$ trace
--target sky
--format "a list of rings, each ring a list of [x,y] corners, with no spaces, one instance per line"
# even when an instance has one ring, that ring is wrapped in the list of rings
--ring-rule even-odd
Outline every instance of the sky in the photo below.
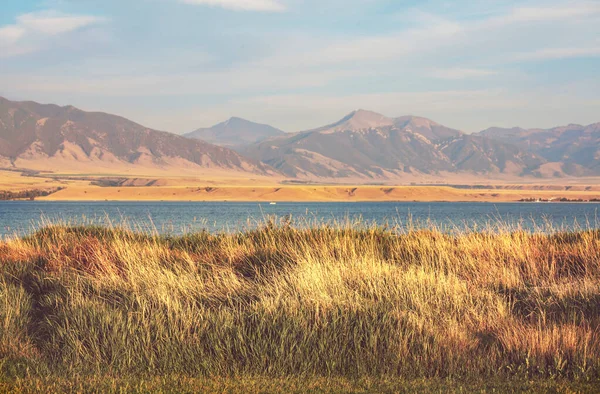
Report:
[[[467,132],[476,132],[491,126],[550,127],[572,123],[588,124],[600,121],[600,0],[519,0],[453,1],[437,0],[2,0],[0,7],[0,95],[11,100],[30,100],[118,114],[151,128],[179,133],[213,125],[234,116],[272,125],[289,132],[313,128],[336,121],[359,107],[389,116],[418,115]]]

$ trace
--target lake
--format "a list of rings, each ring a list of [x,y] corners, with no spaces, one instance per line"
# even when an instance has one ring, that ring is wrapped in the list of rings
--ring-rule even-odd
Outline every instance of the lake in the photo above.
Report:
[[[304,226],[316,223],[344,222],[396,226],[400,229],[410,226],[422,227],[433,224],[449,230],[456,227],[482,228],[488,225],[501,222],[510,226],[518,226],[529,229],[551,226],[562,229],[585,228],[600,228],[598,213],[599,204],[589,203],[467,203],[445,202],[364,202],[322,203],[314,202],[269,204],[256,202],[54,202],[32,201],[1,201],[0,206],[0,236],[26,234],[48,221],[60,221],[74,224],[87,223],[120,225],[125,224],[146,231],[154,229],[161,233],[179,234],[205,229],[212,232],[225,231],[236,231],[255,227],[271,216],[290,219],[295,225]]]

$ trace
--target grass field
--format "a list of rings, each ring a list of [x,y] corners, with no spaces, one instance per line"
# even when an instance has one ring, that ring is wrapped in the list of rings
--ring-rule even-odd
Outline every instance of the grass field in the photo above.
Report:
[[[196,186],[191,186],[188,180],[186,186],[101,187],[92,185],[82,186],[68,186],[62,190],[39,199],[45,200],[78,201],[100,200],[119,201],[306,201],[333,202],[370,201],[461,201],[484,202],[514,202],[524,199],[548,199],[567,198],[573,200],[580,199],[585,200],[600,199],[600,191],[546,190],[531,190],[465,189],[461,189],[445,186],[374,186],[370,185],[348,186],[332,185],[328,186],[314,185],[232,186],[234,185],[212,186],[197,181]]]
[[[184,173],[179,176],[160,174],[152,176],[141,174],[113,173],[97,174],[89,173],[57,174],[41,173],[35,176],[24,176],[20,172],[0,170],[0,194],[19,193],[26,191],[54,191],[45,197],[35,197],[39,200],[68,201],[275,201],[353,202],[360,201],[456,201],[483,202],[514,202],[525,199],[554,200],[564,198],[571,200],[599,200],[600,196],[600,178],[583,178],[574,183],[559,183],[555,180],[537,180],[543,183],[496,183],[480,185],[473,188],[459,188],[440,185],[418,186],[405,185],[325,184],[282,184],[278,178],[236,178],[221,176],[217,173],[210,177],[194,176]],[[474,179],[450,179],[449,182],[473,184]],[[118,185],[107,185],[107,179]]]
[[[444,233],[435,228],[397,232],[387,229],[346,224],[297,229],[282,222],[267,221],[261,229],[235,234],[199,233],[176,237],[143,234],[120,228],[49,226],[27,237],[0,242],[0,391],[219,391],[355,392],[524,390],[535,391],[595,391],[600,383],[600,231],[526,233],[518,229],[498,227],[478,232]]]

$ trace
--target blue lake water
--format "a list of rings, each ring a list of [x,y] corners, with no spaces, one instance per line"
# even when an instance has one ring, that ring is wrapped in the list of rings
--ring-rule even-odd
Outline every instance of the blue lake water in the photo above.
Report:
[[[456,203],[452,202],[418,203],[414,202],[322,203],[307,202],[301,203],[278,203],[272,206],[268,203],[245,202],[53,202],[31,201],[1,201],[0,206],[0,236],[25,234],[47,222],[88,223],[121,225],[125,224],[145,231],[155,228],[158,232],[178,234],[206,229],[212,232],[242,230],[260,225],[267,217],[290,218],[295,225],[305,226],[311,223],[338,222],[366,225],[373,224],[395,226],[400,230],[409,226],[423,227],[434,224],[446,229],[472,227],[481,228],[501,222],[510,226],[520,226],[526,229],[554,227],[563,229],[582,228],[600,228],[598,213],[600,204],[590,203]]]

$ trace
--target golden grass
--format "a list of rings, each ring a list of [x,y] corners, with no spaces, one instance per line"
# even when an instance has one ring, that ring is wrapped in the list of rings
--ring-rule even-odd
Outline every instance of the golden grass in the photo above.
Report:
[[[460,189],[444,186],[373,185],[305,184],[300,185],[280,184],[281,178],[258,176],[251,178],[216,171],[204,174],[181,171],[175,176],[172,171],[141,173],[124,172],[104,173],[97,171],[93,173],[41,173],[36,176],[25,176],[18,172],[0,170],[0,191],[53,190],[59,187],[64,189],[48,196],[35,198],[41,200],[90,201],[98,200],[123,201],[309,201],[455,201],[508,202],[532,198],[548,199],[565,197],[571,200],[600,199],[600,189],[597,178],[578,178],[568,182],[584,182],[575,184],[553,184],[554,180],[543,180],[535,184],[511,184],[500,182],[484,189]],[[125,179],[122,186],[103,187],[93,183],[103,178],[116,178]],[[452,178],[445,182],[473,184],[483,180],[475,178]]]
[[[41,178],[22,175],[21,173],[13,171],[4,171],[0,170],[0,191],[10,191],[15,192],[36,189],[48,190],[66,186],[66,183],[58,180],[47,178]]]
[[[458,379],[518,377],[593,380],[600,377],[600,231],[533,233],[513,229],[449,234],[435,228],[397,232],[380,228],[344,224],[301,229],[269,222],[263,228],[235,234],[198,233],[182,236],[147,235],[120,228],[49,226],[28,237],[0,242],[0,369],[4,377],[74,376],[78,374],[98,376],[174,375],[219,378],[248,376],[367,379]]]
[[[600,191],[545,190],[481,189],[460,189],[444,186],[390,186],[290,185],[277,185],[263,186],[256,184],[251,186],[227,185],[218,185],[198,180],[185,180],[183,184],[171,186],[102,187],[91,185],[71,185],[58,192],[39,199],[48,200],[86,201],[93,200],[128,201],[322,201],[339,202],[346,201],[453,201],[508,202],[529,198],[538,199],[567,198],[572,200],[581,199],[600,199]],[[166,185],[171,183],[167,180],[162,180]]]

